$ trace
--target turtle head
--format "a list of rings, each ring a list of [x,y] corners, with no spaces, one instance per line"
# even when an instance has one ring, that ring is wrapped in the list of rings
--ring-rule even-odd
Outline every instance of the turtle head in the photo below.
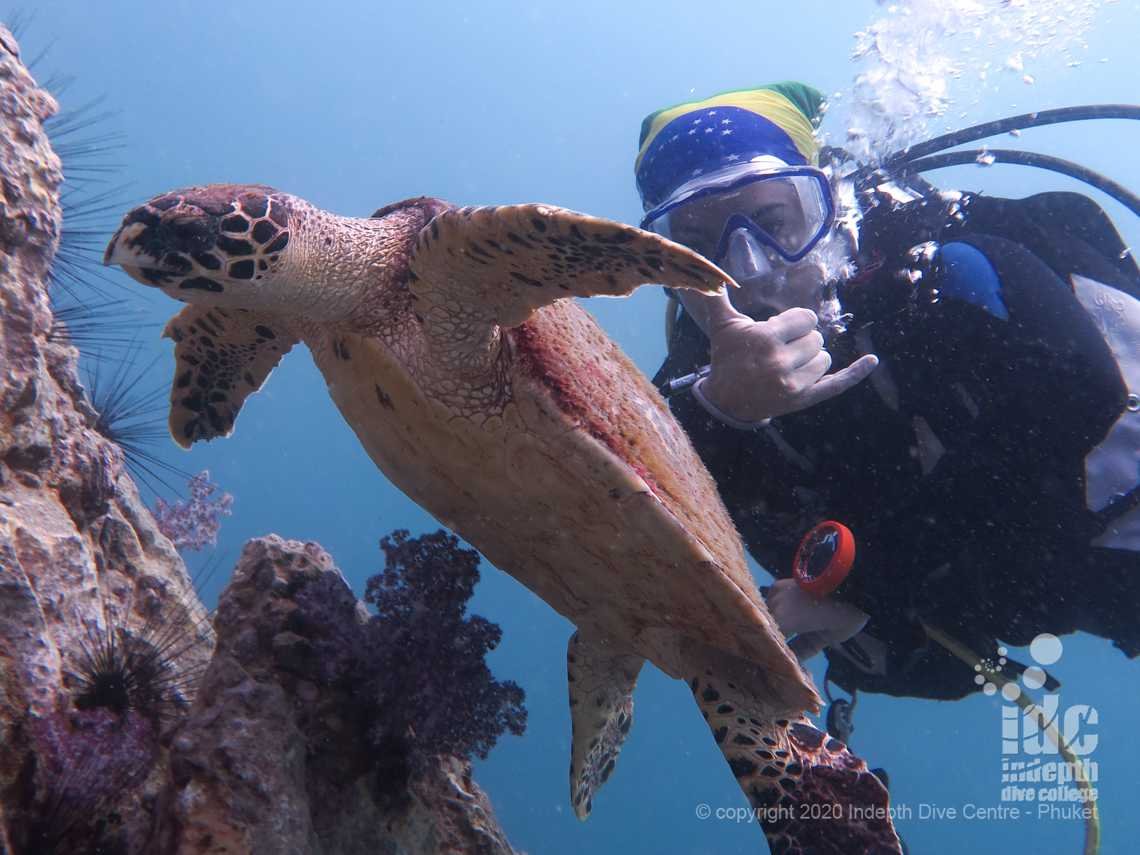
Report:
[[[121,266],[137,282],[161,289],[183,302],[249,308],[266,308],[281,299],[296,271],[290,247],[307,202],[261,185],[212,185],[178,190],[157,196],[127,213],[104,253],[104,264]]]
[[[382,209],[368,219],[341,217],[321,210],[302,199],[261,185],[216,184],[167,192],[128,212],[106,249],[103,263],[121,266],[132,278],[187,303],[286,313],[321,321],[342,321],[370,316],[370,307],[382,301],[387,286],[403,282],[417,233],[448,204],[429,198],[411,199]]]

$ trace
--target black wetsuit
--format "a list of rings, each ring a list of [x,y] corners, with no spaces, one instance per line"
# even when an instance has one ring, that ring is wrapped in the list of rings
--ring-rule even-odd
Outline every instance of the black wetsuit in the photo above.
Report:
[[[1086,495],[1086,458],[1127,412],[1130,403],[1119,358],[1075,294],[1072,273],[1136,297],[1140,295],[1138,270],[1106,215],[1089,198],[1072,193],[1048,193],[1018,201],[965,194],[957,203],[935,196],[898,206],[882,204],[868,211],[860,228],[859,272],[840,292],[845,310],[855,315],[849,330],[828,343],[836,369],[871,351],[882,359],[871,378],[832,400],[774,420],[768,429],[740,431],[713,420],[690,394],[673,395],[670,404],[719,484],[722,496],[754,558],[777,576],[787,576],[803,533],[825,518],[841,521],[853,531],[857,544],[855,566],[840,593],[872,616],[865,632],[839,650],[829,650],[832,679],[845,688],[933,698],[955,698],[975,690],[974,672],[927,639],[919,620],[936,625],[983,655],[992,655],[997,642],[1024,645],[1041,632],[1085,631],[1111,639],[1130,657],[1140,653],[1140,552],[1091,544],[1136,500],[1126,492],[1110,507],[1090,511]],[[683,312],[657,383],[689,373],[709,361],[708,340]],[[884,660],[872,665],[865,654],[876,646]],[[938,253],[915,247],[934,240]]]

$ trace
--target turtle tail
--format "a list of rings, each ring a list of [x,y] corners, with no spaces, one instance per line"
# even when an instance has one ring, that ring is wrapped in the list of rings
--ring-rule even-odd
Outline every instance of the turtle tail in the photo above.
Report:
[[[856,852],[880,855],[903,852],[889,815],[889,793],[877,777],[844,744],[815,728],[806,718],[772,720],[763,706],[734,684],[708,675],[690,680],[696,701],[766,836],[772,853],[814,852],[826,855]]]

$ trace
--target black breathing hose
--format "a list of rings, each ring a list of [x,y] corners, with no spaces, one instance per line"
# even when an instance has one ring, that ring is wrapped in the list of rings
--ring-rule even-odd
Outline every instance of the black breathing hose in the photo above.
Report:
[[[995,155],[993,162],[1011,163],[1034,166],[1069,175],[1092,185],[1112,196],[1140,216],[1140,198],[1117,183],[1099,173],[1078,164],[1049,156],[1011,150],[951,152],[937,157],[927,157],[955,146],[1018,130],[1077,121],[1101,119],[1140,120],[1140,105],[1115,104],[1073,106],[1034,112],[990,121],[947,133],[890,154],[879,163],[862,166],[849,176],[858,190],[863,190],[899,174],[916,174],[923,171],[975,161],[981,154]]]
[[[891,154],[882,161],[881,168],[895,167],[900,161],[908,161],[963,144],[1009,132],[1054,124],[1095,119],[1117,119],[1140,120],[1140,105],[1116,104],[1082,105],[1033,112],[986,122],[942,135]]]
[[[1126,206],[1136,215],[1140,217],[1140,196],[1118,183],[1095,171],[1074,162],[1044,154],[1016,150],[982,149],[950,152],[906,161],[895,168],[899,174],[918,173],[951,166],[973,163],[986,163],[980,158],[992,158],[991,163],[1008,163],[1036,167],[1067,175],[1097,188]]]

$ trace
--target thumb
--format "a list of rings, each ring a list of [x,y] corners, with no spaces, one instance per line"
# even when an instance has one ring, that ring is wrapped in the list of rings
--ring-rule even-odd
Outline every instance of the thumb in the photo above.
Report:
[[[732,306],[726,291],[726,287],[737,287],[727,280],[727,284],[718,291],[712,294],[702,293],[690,288],[683,288],[675,292],[682,303],[686,311],[702,331],[712,339],[713,333],[735,319],[748,317],[742,315]]]
[[[728,294],[728,289],[731,285],[727,285],[714,295],[701,295],[702,304],[706,310],[707,328],[710,334],[714,330],[732,321],[740,319],[750,320],[747,316],[738,311],[732,304]]]

